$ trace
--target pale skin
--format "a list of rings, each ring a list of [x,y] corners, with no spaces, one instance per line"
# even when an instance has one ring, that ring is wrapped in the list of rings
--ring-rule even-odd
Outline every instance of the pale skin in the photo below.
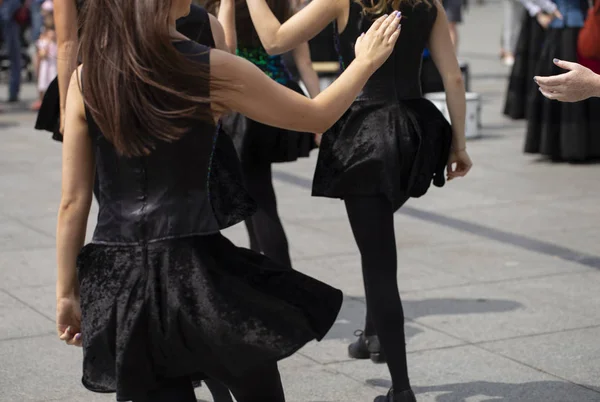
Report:
[[[288,20],[282,25],[273,14],[265,0],[247,0],[248,7],[256,30],[264,47],[269,54],[280,54],[290,50],[314,37],[333,21],[337,21],[338,29],[343,32],[347,24],[349,13],[349,0],[314,0]],[[472,162],[466,150],[465,127],[466,102],[464,85],[462,76],[449,33],[449,24],[444,10],[439,1],[435,0],[433,5],[438,8],[438,15],[429,39],[429,47],[432,58],[442,77],[445,89],[447,102],[452,124],[453,134],[452,151],[448,162],[447,175],[448,181],[460,177],[464,177],[472,167]]]
[[[313,67],[308,42],[303,42],[296,47],[293,51],[293,57],[302,81],[305,85],[310,97],[314,99],[320,92],[320,87],[319,78]],[[231,53],[235,54],[237,47],[237,35],[235,23],[235,0],[223,0],[219,3],[218,18],[225,32],[225,39],[228,47]],[[321,134],[315,134],[315,141],[320,145]]]
[[[563,102],[578,102],[593,97],[600,97],[600,76],[589,69],[579,64],[555,59],[554,64],[568,72],[550,77],[542,77],[536,76],[534,79],[539,86],[539,90],[546,98]]]
[[[221,82],[230,82],[233,89],[211,90],[211,97],[228,109],[245,115],[254,120],[270,125],[296,131],[323,132],[333,125],[350,106],[370,76],[390,55],[400,34],[399,19],[394,14],[386,18],[380,18],[366,34],[356,43],[356,59],[333,85],[313,99],[307,98],[278,84],[249,62],[223,51],[212,50],[210,57],[211,76]],[[80,326],[81,315],[76,267],[77,257],[84,243],[87,221],[92,200],[95,165],[93,149],[88,131],[82,94],[79,85],[80,69],[72,74],[67,94],[62,167],[62,191],[57,224],[57,335],[69,345],[82,346],[82,335]],[[173,40],[188,40],[176,31],[175,21],[189,11],[190,0],[172,0],[169,27]],[[213,108],[215,121],[220,117],[221,111]]]
[[[60,132],[64,133],[65,113],[65,109],[70,78],[77,65],[77,59],[78,35],[77,28],[78,24],[77,15],[77,9],[75,0],[54,0],[54,19],[58,51],[57,65],[59,93],[60,97]],[[226,50],[225,39],[223,29],[217,20],[214,16],[210,16],[211,27],[215,40],[217,49]]]

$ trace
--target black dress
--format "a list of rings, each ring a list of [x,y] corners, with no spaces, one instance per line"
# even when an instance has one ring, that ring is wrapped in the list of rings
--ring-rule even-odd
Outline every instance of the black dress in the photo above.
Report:
[[[50,84],[46,92],[35,123],[35,129],[46,131],[52,133],[52,138],[57,141],[62,141],[62,135],[60,132],[60,97],[59,93],[58,76]],[[177,28],[182,34],[199,43],[210,47],[214,47],[214,42],[210,26],[208,14],[204,8],[192,4],[189,15],[177,21]],[[76,0],[78,10],[81,10],[84,4],[84,0]]]
[[[426,192],[432,181],[439,186],[444,185],[444,168],[447,162],[452,135],[451,127],[438,109],[429,101],[423,98],[420,83],[420,69],[423,51],[429,39],[430,32],[437,17],[437,8],[421,2],[415,6],[401,6],[403,18],[401,35],[391,56],[369,80],[355,102],[339,121],[323,136],[313,184],[313,195],[335,198],[343,198],[349,195],[386,195],[397,210],[408,196],[418,197]],[[358,36],[369,29],[372,21],[362,13],[360,5],[351,0],[348,25],[338,38],[342,69],[354,59],[354,44]]]
[[[189,376],[192,380],[208,377],[227,382],[259,366],[285,358],[313,339],[321,339],[334,323],[342,302],[341,292],[305,275],[271,261],[262,255],[235,246],[219,233],[220,229],[239,222],[252,214],[253,205],[241,184],[239,164],[231,139],[217,132],[212,124],[190,122],[190,132],[179,140],[171,143],[160,143],[148,157],[121,158],[102,134],[89,113],[87,119],[93,142],[101,195],[98,221],[92,243],[84,247],[78,259],[78,271],[81,295],[83,347],[83,383],[88,389],[98,392],[116,392],[119,402],[134,399],[158,387],[165,378]],[[200,62],[208,63],[209,49],[190,41],[174,44],[181,52]]]
[[[546,31],[540,26],[535,17],[531,17],[526,13],[523,19],[515,53],[515,62],[512,68],[508,84],[504,109],[504,115],[516,120],[527,118],[527,99],[533,88],[537,88],[533,80],[544,42]]]
[[[600,159],[600,100],[595,98],[575,103],[563,103],[547,99],[538,91],[537,86],[529,90],[527,101],[527,133],[525,143],[525,153],[540,154],[549,158],[554,161],[564,161],[576,163]],[[552,63],[554,58],[573,62],[577,62],[577,41],[580,28],[572,28],[548,29],[539,59],[534,74],[538,76],[552,76],[565,72]],[[587,5],[582,4],[582,10]]]
[[[237,112],[222,119],[223,130],[229,134],[233,139],[240,158],[244,164],[257,164],[290,162],[295,161],[299,158],[308,157],[312,149],[316,148],[313,134],[292,131],[269,126],[245,117]],[[240,43],[237,50],[237,55],[252,62],[273,80],[300,94],[305,95],[303,91],[287,69],[282,56],[278,55],[270,56],[261,45]]]

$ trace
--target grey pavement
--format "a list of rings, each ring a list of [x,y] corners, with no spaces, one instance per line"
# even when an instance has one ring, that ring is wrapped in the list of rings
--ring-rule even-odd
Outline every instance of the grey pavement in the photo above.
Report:
[[[488,401],[577,402],[600,401],[600,165],[552,164],[522,153],[524,124],[503,119],[501,112],[507,72],[497,58],[502,10],[500,2],[471,7],[462,30],[462,58],[470,62],[473,89],[483,95],[483,138],[468,143],[476,166],[468,177],[410,202],[396,217],[399,264],[398,280],[404,301],[411,380],[420,402],[477,402]],[[0,118],[0,396],[1,402],[84,401],[111,401],[115,396],[85,392],[79,381],[81,374],[81,350],[62,345],[54,334],[54,228],[60,192],[60,145],[52,142],[47,134],[33,131],[34,115],[18,107],[6,107]],[[365,304],[360,271],[360,260],[341,201],[311,198],[309,188],[316,155],[309,159],[276,167],[276,185],[280,209],[290,241],[295,268],[341,288],[346,296],[344,307],[332,331],[323,342],[310,344],[280,365],[290,402],[366,402],[385,392],[391,383],[385,366],[349,360],[345,348],[363,323]],[[242,246],[248,243],[243,225],[228,230],[225,234]],[[201,400],[211,400],[203,388],[197,392]],[[33,97],[32,86],[25,91]]]

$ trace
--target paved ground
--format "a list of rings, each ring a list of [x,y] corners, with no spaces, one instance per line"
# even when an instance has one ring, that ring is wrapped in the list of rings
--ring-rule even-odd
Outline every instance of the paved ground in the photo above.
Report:
[[[463,57],[471,63],[474,89],[484,95],[484,138],[469,143],[476,166],[470,177],[413,201],[396,217],[400,266],[398,278],[405,304],[411,379],[420,402],[540,401],[573,402],[600,401],[600,165],[549,164],[521,153],[524,124],[505,120],[500,114],[506,71],[497,61],[500,3],[472,8],[463,31]],[[60,185],[60,147],[43,134],[32,130],[33,115],[17,110],[0,116],[0,370],[0,402],[51,401],[111,401],[113,396],[88,394],[79,384],[81,351],[61,345],[54,336],[54,225]],[[338,322],[324,342],[310,345],[281,365],[290,402],[325,401],[364,402],[385,391],[390,384],[385,366],[348,360],[345,347],[363,321],[364,301],[358,255],[340,202],[308,197],[315,158],[277,168],[277,189],[296,268],[342,288],[347,298]],[[226,234],[242,245],[247,242],[243,227],[235,227]],[[201,389],[198,398],[209,399]]]

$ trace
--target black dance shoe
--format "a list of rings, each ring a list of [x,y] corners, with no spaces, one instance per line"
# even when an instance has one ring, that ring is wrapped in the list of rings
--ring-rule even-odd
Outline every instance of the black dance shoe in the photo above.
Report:
[[[385,363],[386,361],[385,356],[383,352],[377,335],[369,336],[364,335],[364,331],[357,330],[353,335],[358,336],[358,340],[348,346],[348,353],[351,358],[358,359],[371,359],[372,362],[377,363]]]
[[[417,402],[416,398],[412,390],[397,391],[396,393],[392,387],[386,396],[379,396],[375,398],[374,402]]]

